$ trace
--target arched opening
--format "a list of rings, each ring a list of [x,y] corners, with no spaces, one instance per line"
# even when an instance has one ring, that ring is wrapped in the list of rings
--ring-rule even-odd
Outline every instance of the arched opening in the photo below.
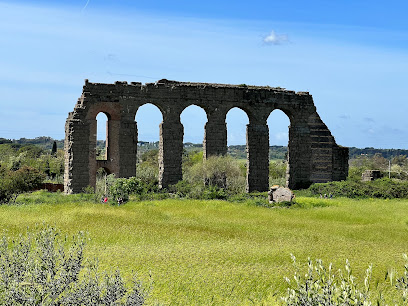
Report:
[[[247,174],[247,157],[246,142],[247,126],[249,123],[249,118],[246,112],[239,108],[236,107],[229,110],[226,116],[228,156],[232,157],[234,162],[239,169],[236,176],[232,178],[227,178],[229,188],[233,188],[239,192],[244,192],[246,188]]]
[[[247,113],[240,108],[234,107],[228,111],[226,116],[227,130],[227,137],[228,155],[241,160],[246,160],[246,127],[249,123],[249,119]]]
[[[109,134],[108,135],[109,125],[109,120],[108,115],[103,112],[99,112],[97,116],[96,117],[97,124],[96,125],[96,139],[95,152],[96,160],[107,160],[108,158],[108,148],[109,142],[108,138]]]
[[[184,129],[183,144],[183,160],[182,165],[183,175],[183,179],[186,179],[186,174],[188,177],[188,171],[193,169],[191,168],[203,161],[203,148],[204,128],[207,121],[207,115],[204,109],[195,105],[191,105],[184,109],[180,116],[180,121],[182,124]]]
[[[144,181],[148,183],[155,183],[158,181],[159,167],[158,159],[159,151],[159,143],[160,133],[159,126],[163,119],[162,113],[158,107],[150,103],[148,103],[141,106],[136,113],[135,120],[137,124],[137,134],[138,136],[137,153],[136,176]]]
[[[272,111],[267,120],[269,131],[269,186],[275,185],[286,186],[286,180],[287,162],[289,134],[289,129],[290,121],[287,115],[283,111],[279,110]]]

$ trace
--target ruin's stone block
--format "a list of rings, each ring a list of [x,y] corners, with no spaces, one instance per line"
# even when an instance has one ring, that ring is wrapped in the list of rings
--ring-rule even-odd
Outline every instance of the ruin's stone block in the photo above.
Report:
[[[279,185],[275,185],[271,187],[269,192],[268,193],[268,198],[270,203],[290,202],[294,201],[295,196],[293,192],[288,188],[277,186]]]

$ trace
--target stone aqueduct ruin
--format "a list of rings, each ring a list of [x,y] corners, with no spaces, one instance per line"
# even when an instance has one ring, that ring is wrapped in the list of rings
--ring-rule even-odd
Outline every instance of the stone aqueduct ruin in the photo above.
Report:
[[[284,112],[290,119],[288,151],[287,187],[294,189],[304,187],[314,182],[323,182],[346,179],[348,171],[348,148],[338,146],[330,132],[317,113],[312,97],[308,92],[297,92],[269,87],[181,82],[160,80],[155,83],[119,82],[112,84],[89,83],[86,79],[82,94],[73,111],[69,113],[65,128],[65,174],[64,183],[65,193],[78,193],[88,186],[95,186],[97,169],[102,167],[119,177],[130,177],[136,175],[136,160],[138,133],[135,117],[138,108],[148,102],[160,108],[163,118],[160,128],[159,155],[159,184],[163,188],[182,180],[183,126],[180,121],[180,115],[184,109],[191,105],[196,105],[205,110],[207,117],[203,144],[204,158],[214,155],[223,155],[227,153],[227,135],[226,116],[229,110],[236,107],[245,111],[249,119],[247,127],[247,191],[268,191],[269,151],[269,129],[267,123],[267,118],[273,110],[278,109]],[[108,118],[107,127],[106,160],[96,160],[96,134],[97,124],[96,117],[102,111]]]

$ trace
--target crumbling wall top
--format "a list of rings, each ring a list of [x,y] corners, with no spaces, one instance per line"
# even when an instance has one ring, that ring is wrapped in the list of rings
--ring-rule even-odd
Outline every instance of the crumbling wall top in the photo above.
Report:
[[[105,89],[112,89],[119,87],[134,87],[145,88],[164,87],[173,89],[179,87],[183,87],[199,89],[211,88],[218,89],[228,88],[229,89],[234,89],[250,91],[265,91],[277,93],[283,93],[287,95],[291,95],[310,96],[309,92],[301,91],[297,92],[293,91],[280,87],[272,87],[267,85],[263,86],[252,85],[242,84],[227,84],[215,83],[193,82],[187,82],[163,79],[157,81],[153,83],[130,82],[130,84],[126,81],[117,81],[113,84],[103,83],[91,83],[87,78],[85,81],[84,92],[92,88]]]

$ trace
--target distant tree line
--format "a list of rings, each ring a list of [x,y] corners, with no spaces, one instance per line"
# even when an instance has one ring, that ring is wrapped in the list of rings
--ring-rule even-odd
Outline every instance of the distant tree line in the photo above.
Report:
[[[19,193],[31,190],[43,182],[63,183],[64,161],[63,141],[55,141],[49,137],[39,137],[31,140],[24,138],[18,140],[0,139],[0,202],[8,202],[13,200]],[[203,150],[201,144],[186,143],[184,147],[183,162],[183,181],[169,189],[170,193],[193,198],[228,198],[245,192],[247,167],[245,145],[235,145],[228,148],[228,156],[213,158],[203,159]],[[350,148],[351,155],[348,181],[339,187],[330,185],[330,193],[340,195],[340,190],[354,190],[361,179],[361,173],[368,169],[381,171],[383,177],[391,179],[393,184],[386,182],[381,185],[385,191],[378,192],[379,186],[361,188],[365,196],[388,197],[404,197],[408,196],[399,190],[406,189],[408,180],[408,161],[407,156],[408,150],[390,150],[368,148],[362,149]],[[121,190],[132,186],[144,191],[139,194],[151,194],[159,192],[158,183],[159,168],[158,161],[159,151],[157,142],[147,142],[139,141],[138,146],[138,153],[136,177],[137,181],[119,181],[115,193],[118,197],[126,200],[127,194]],[[269,185],[285,185],[287,164],[286,157],[288,148],[284,146],[270,146]],[[101,190],[106,193],[106,174],[101,174]],[[100,141],[96,150],[101,153],[104,149],[104,142]],[[350,197],[350,192],[345,195]],[[372,194],[373,189],[376,193]],[[386,157],[381,154],[385,153]]]
[[[372,147],[367,147],[362,149],[353,147],[349,147],[349,158],[351,159],[356,158],[359,156],[365,156],[372,157],[379,154],[386,159],[390,159],[403,155],[408,156],[408,150],[402,149],[376,149]]]
[[[361,148],[349,147],[349,158],[354,159],[360,156],[365,156],[372,157],[379,154],[384,158],[389,160],[402,155],[408,156],[408,149],[378,149],[371,147]],[[0,138],[0,144],[28,145],[29,144],[36,145],[46,150],[51,150],[55,141],[58,148],[61,149],[64,147],[64,140],[56,140],[50,137],[44,136],[31,139],[27,138],[13,139]],[[282,159],[286,159],[287,150],[287,146],[279,146],[275,145],[270,147],[270,152],[269,157],[271,160]],[[246,145],[232,145],[228,147],[228,152],[232,157],[240,159],[246,159]],[[138,147],[142,154],[146,151],[158,149],[159,145],[159,141],[153,142],[144,141],[140,140],[138,143]],[[192,150],[196,151],[202,149],[202,143],[196,143],[186,142],[183,147],[188,151]],[[99,140],[97,142],[97,148],[103,150],[105,146],[105,141]]]

